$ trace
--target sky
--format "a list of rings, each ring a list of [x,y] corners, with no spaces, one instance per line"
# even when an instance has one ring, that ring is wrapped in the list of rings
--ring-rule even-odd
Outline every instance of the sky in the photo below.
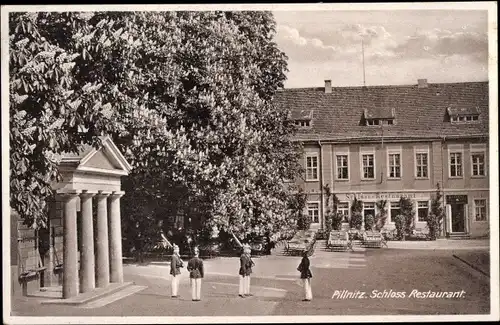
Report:
[[[363,86],[363,46],[364,48],[365,74],[366,85],[385,85],[416,84],[418,79],[427,79],[429,83],[483,81],[488,80],[488,12],[484,10],[437,10],[341,11],[325,10],[321,11],[273,11],[277,24],[276,43],[288,57],[288,70],[285,88],[311,87],[322,87],[327,79],[332,80],[332,86]]]

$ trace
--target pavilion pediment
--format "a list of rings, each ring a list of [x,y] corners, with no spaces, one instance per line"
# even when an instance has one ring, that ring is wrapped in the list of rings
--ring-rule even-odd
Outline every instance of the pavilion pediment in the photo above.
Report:
[[[102,146],[98,149],[92,148],[88,148],[79,155],[63,155],[61,161],[61,165],[73,166],[75,172],[96,174],[113,175],[119,176],[128,175],[132,168],[123,155],[109,137],[107,137],[102,139]]]

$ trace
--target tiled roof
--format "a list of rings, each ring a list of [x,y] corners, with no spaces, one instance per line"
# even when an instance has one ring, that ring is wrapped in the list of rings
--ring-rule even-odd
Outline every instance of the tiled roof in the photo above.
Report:
[[[488,106],[489,102],[488,93],[488,82],[471,82],[465,83],[428,84],[427,88],[420,88],[416,85],[398,86],[338,87],[332,89],[332,93],[325,93],[323,88],[305,88],[285,89],[278,92],[274,98],[279,108],[291,110],[293,116],[299,115],[301,111],[306,112],[313,111],[312,127],[308,128],[301,128],[295,138],[302,140],[332,140],[367,139],[380,137],[401,139],[408,138],[422,138],[488,136],[488,125],[489,121]],[[394,125],[374,126],[361,125],[365,109],[369,112],[379,112],[385,116],[394,109]],[[449,113],[450,108],[454,111],[472,111],[476,110],[480,113],[479,120],[469,123],[451,124]]]

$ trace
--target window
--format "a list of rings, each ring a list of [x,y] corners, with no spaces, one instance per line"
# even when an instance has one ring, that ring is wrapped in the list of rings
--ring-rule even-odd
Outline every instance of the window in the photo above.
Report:
[[[348,166],[348,156],[344,154],[340,155],[336,155],[337,170],[337,179],[342,179],[346,180],[349,179]]]
[[[313,223],[319,223],[319,203],[313,202],[315,203],[311,203],[311,202],[307,204],[307,210],[309,217],[311,217],[312,224]]]
[[[295,120],[294,123],[296,126],[303,127],[309,127],[310,125],[310,121],[308,120]]]
[[[347,223],[349,220],[349,203],[347,202],[339,202],[337,206],[337,212],[343,215],[344,216],[342,222],[343,222]]]
[[[393,125],[393,120],[387,120],[387,124],[389,125]]]
[[[362,163],[363,179],[373,179],[375,174],[374,165],[374,154],[363,154],[362,157]]]
[[[427,219],[429,211],[429,205],[428,201],[418,201],[417,204],[417,221],[420,222],[425,222]]]
[[[366,125],[372,126],[375,125],[379,125],[380,121],[377,119],[367,119],[366,121]]]
[[[316,156],[307,156],[306,159],[306,180],[318,180],[318,157]]]
[[[474,202],[475,217],[475,221],[485,221],[487,220],[486,209],[486,200],[484,199],[475,199]]]
[[[485,176],[485,160],[484,153],[472,153],[471,157],[472,161],[472,176]]]
[[[400,213],[400,206],[399,201],[394,201],[396,202],[390,202],[390,220],[391,222],[395,222],[397,215],[401,214]]]
[[[451,152],[450,155],[450,176],[453,177],[462,177],[462,154],[458,152]]]
[[[401,155],[398,153],[392,153],[388,155],[389,159],[389,165],[388,163],[389,171],[389,178],[401,178],[401,163],[400,159]]]
[[[368,215],[372,215],[374,218],[375,216],[375,203],[373,202],[364,202],[363,205],[363,216],[365,217]]]
[[[477,121],[478,121],[479,117],[479,115],[475,114],[471,114],[467,115],[458,115],[450,116],[450,121],[453,123],[461,122],[462,123]]]
[[[428,178],[428,154],[426,153],[416,153],[416,177],[419,178]]]

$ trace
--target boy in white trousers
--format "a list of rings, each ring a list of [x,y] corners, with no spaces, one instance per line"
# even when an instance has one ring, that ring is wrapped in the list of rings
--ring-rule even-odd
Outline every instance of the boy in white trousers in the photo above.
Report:
[[[304,293],[304,297],[303,301],[311,301],[312,299],[312,295],[311,282],[312,274],[310,270],[310,262],[308,257],[309,253],[308,250],[304,250],[303,253],[303,257],[297,269],[300,273],[301,274],[300,276],[303,282]]]
[[[174,244],[173,253],[171,259],[171,268],[170,273],[172,276],[172,280],[171,285],[172,293],[171,291],[172,298],[177,298],[178,296],[178,291],[180,275],[181,274],[180,269],[183,265],[182,261],[179,255],[179,248],[178,246]]]
[[[192,297],[192,301],[201,301],[201,280],[204,276],[203,261],[199,257],[199,251],[198,247],[194,247],[194,257],[189,260],[187,267],[187,269],[190,273],[190,281]]]
[[[253,295],[250,292],[250,279],[252,271],[252,267],[254,266],[254,262],[251,259],[251,249],[249,245],[243,245],[243,253],[240,258],[240,262],[239,279],[240,277],[239,286],[239,296],[243,298]]]

